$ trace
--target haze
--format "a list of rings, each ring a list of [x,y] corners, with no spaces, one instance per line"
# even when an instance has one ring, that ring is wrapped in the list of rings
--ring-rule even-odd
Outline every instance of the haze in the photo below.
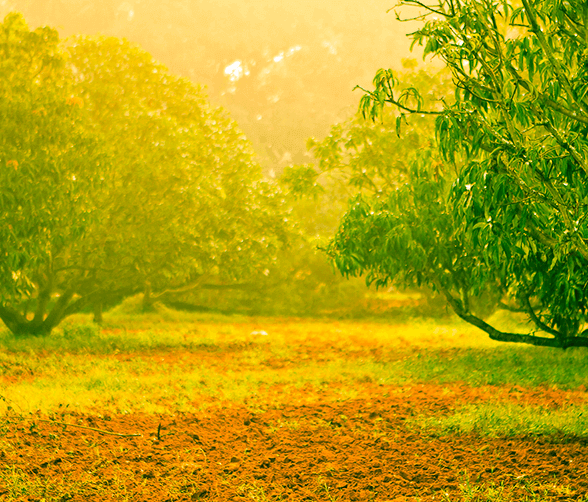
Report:
[[[56,27],[62,37],[77,34],[103,34],[126,38],[138,44],[167,66],[173,72],[205,86],[212,103],[224,106],[252,142],[266,173],[278,173],[285,165],[310,161],[305,144],[309,137],[323,138],[331,125],[348,117],[356,110],[361,91],[351,92],[356,85],[369,86],[376,70],[381,67],[400,68],[402,58],[409,57],[409,41],[405,35],[414,28],[414,24],[396,22],[394,12],[385,12],[395,5],[393,0],[336,0],[285,2],[266,0],[241,1],[231,0],[101,0],[0,0],[1,17],[14,10],[22,12],[31,28],[46,25]]]

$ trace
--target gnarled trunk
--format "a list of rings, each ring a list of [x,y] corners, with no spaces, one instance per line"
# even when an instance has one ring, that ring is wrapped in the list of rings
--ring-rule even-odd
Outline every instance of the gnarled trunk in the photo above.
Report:
[[[43,298],[38,302],[33,319],[29,319],[24,315],[12,308],[4,305],[0,305],[0,317],[13,334],[24,337],[29,336],[44,336],[49,335],[54,328],[70,313],[69,308],[74,292],[71,290],[63,293],[57,300],[51,309],[47,313],[48,302]]]

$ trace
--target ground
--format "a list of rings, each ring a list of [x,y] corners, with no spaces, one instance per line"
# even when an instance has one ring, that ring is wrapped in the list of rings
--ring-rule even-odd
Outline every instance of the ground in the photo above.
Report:
[[[68,327],[51,339],[19,341],[5,335],[0,346],[0,501],[110,501],[377,501],[509,502],[588,501],[588,364],[583,349],[563,352],[495,343],[461,325],[407,324],[254,319],[202,321],[189,319],[180,321],[129,320],[98,331],[85,325]]]
[[[526,436],[494,439],[477,435],[435,436],[406,425],[407,419],[419,413],[445,413],[460,403],[485,401],[498,392],[504,400],[553,407],[583,399],[582,392],[531,391],[520,388],[481,389],[460,385],[426,385],[390,387],[364,382],[361,389],[362,398],[327,404],[297,404],[285,405],[254,411],[243,405],[212,407],[203,412],[161,416],[141,414],[95,416],[64,412],[53,416],[52,420],[88,427],[82,428],[49,423],[34,416],[24,420],[14,417],[5,427],[5,437],[15,448],[0,451],[2,460],[49,489],[43,494],[23,495],[21,500],[102,500],[107,486],[112,500],[163,501],[213,500],[218,501],[274,500],[359,501],[460,500],[474,489],[486,494],[501,490],[515,501],[539,494],[542,500],[579,500],[588,494],[588,443],[585,439]],[[325,402],[333,388],[324,387]]]

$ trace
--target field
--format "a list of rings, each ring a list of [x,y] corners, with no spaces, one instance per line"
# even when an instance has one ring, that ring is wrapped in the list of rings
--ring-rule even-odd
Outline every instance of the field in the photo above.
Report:
[[[100,331],[84,316],[73,318],[48,339],[19,341],[4,332],[0,337],[0,500],[47,501],[277,501],[588,501],[588,360],[585,349],[563,351],[493,343],[483,334],[456,321],[400,323],[180,315],[171,311],[154,315],[109,317]]]

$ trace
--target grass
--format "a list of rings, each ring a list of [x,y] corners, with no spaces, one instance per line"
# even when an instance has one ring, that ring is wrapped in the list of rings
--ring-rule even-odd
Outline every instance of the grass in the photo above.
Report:
[[[56,477],[48,478],[33,476],[21,469],[9,466],[2,470],[0,478],[7,500],[33,500],[41,502],[60,501],[75,499],[78,493],[90,493],[95,492],[99,500],[102,489],[89,479],[85,482],[74,482],[64,477],[60,478]],[[124,482],[110,487],[109,492],[110,497],[114,494],[119,495],[119,500],[125,500],[124,493]]]
[[[588,406],[569,406],[557,409],[549,409],[538,406],[526,406],[509,403],[471,404],[460,407],[445,417],[434,416],[428,417],[418,417],[412,420],[410,424],[434,434],[476,434],[494,437],[514,436],[518,435],[557,436],[573,436],[588,437]]]
[[[566,351],[495,343],[470,326],[454,321],[415,321],[408,324],[390,324],[379,322],[253,318],[168,312],[140,316],[114,312],[100,330],[85,316],[76,316],[47,338],[18,339],[5,331],[0,334],[0,414],[11,411],[21,415],[38,412],[46,416],[66,409],[104,414],[142,412],[162,414],[199,410],[225,402],[245,404],[253,409],[285,404],[302,404],[326,399],[324,389],[329,388],[328,399],[345,400],[361,396],[363,384],[390,387],[433,382],[442,385],[462,382],[474,387],[509,386],[577,391],[588,387],[588,361],[586,349],[574,349]],[[459,404],[440,415],[414,415],[407,426],[436,435],[451,434],[588,436],[588,405],[541,407],[490,399],[482,404]],[[534,502],[567,496],[570,488],[560,484],[540,486],[523,479],[515,488],[481,484],[464,477],[458,498],[444,498],[445,502]],[[33,478],[19,469],[3,469],[1,482],[15,500],[25,494],[38,500],[53,500],[54,493],[87,493],[100,489],[90,477],[83,485],[62,486],[60,480]],[[242,484],[241,495],[248,500],[269,500],[261,485]],[[321,500],[335,500],[326,481],[317,479],[316,496]],[[286,419],[275,424],[276,435],[283,428],[298,430],[300,423]],[[115,483],[107,489],[124,501],[124,482]],[[177,493],[187,490],[196,494],[200,488],[181,486]],[[0,443],[0,447],[7,451],[10,445]]]
[[[18,411],[52,413],[64,407],[122,412],[141,411],[155,413],[201,409],[218,400],[262,406],[270,399],[277,403],[288,398],[288,389],[306,388],[308,400],[319,399],[321,386],[335,384],[339,386],[337,399],[357,397],[357,383],[370,382],[385,385],[402,385],[429,382],[444,384],[464,382],[472,386],[512,385],[569,389],[588,387],[588,360],[583,349],[559,350],[495,343],[469,326],[457,323],[439,324],[430,321],[393,325],[376,322],[343,322],[298,320],[234,318],[223,316],[201,316],[180,313],[170,320],[148,316],[140,318],[120,316],[100,330],[85,317],[78,316],[47,338],[18,339],[5,332],[0,336],[0,412],[10,407]],[[262,331],[269,335],[253,334]]]
[[[425,352],[418,352],[408,359],[404,371],[412,373],[412,378],[422,381],[432,381],[443,383],[462,381],[474,386],[487,385],[504,385],[515,384],[527,387],[536,387],[545,386],[563,389],[574,389],[588,385],[588,354],[585,348],[569,349],[565,352],[557,349],[512,345],[503,345],[496,347],[459,348],[446,350],[432,350]]]
[[[575,493],[574,488],[562,483],[555,482],[548,484],[540,484],[527,479],[522,476],[519,482],[513,486],[507,487],[500,483],[489,483],[481,484],[471,479],[467,472],[463,477],[459,485],[460,494],[457,498],[444,495],[441,502],[542,502],[546,500],[551,500],[555,497],[564,500],[570,500],[572,496],[576,502],[588,502],[588,497],[578,497]]]

